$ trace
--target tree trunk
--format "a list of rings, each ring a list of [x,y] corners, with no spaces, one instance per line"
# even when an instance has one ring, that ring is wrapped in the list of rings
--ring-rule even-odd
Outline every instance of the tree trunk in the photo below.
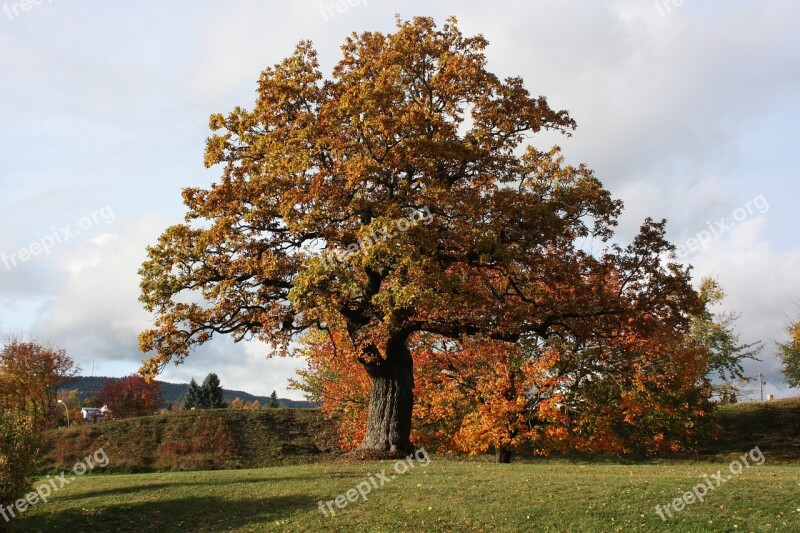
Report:
[[[510,463],[511,461],[512,454],[510,450],[502,446],[496,446],[496,463]]]
[[[394,456],[406,455],[414,451],[410,439],[411,424],[413,405],[413,390],[414,384],[412,355],[403,341],[390,342],[387,348],[386,358],[375,363],[364,365],[371,378],[372,386],[366,432],[360,448],[382,451]]]

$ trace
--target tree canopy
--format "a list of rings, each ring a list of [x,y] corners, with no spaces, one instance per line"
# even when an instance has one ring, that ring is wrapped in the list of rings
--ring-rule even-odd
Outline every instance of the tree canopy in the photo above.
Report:
[[[206,409],[214,409],[227,407],[223,395],[223,390],[221,386],[219,377],[214,373],[210,373],[204,380],[201,388],[199,406]]]
[[[290,57],[261,73],[254,107],[211,116],[213,135],[206,143],[205,164],[220,167],[221,178],[209,188],[185,188],[186,222],[167,228],[141,268],[142,303],[156,316],[154,326],[140,334],[141,350],[154,353],[141,370],[152,377],[171,361],[182,362],[191,349],[222,333],[239,340],[255,338],[268,342],[276,354],[291,355],[301,334],[319,330],[334,342],[335,356],[357,362],[371,381],[370,406],[362,447],[397,452],[409,451],[414,381],[412,348],[428,335],[446,342],[547,346],[532,357],[555,353],[560,357],[551,370],[600,388],[591,371],[612,351],[641,354],[640,340],[678,346],[700,304],[687,270],[674,262],[674,247],[665,238],[665,221],[645,220],[638,235],[625,247],[610,240],[622,208],[586,165],[567,165],[558,148],[540,150],[525,143],[543,129],[569,134],[577,125],[566,111],[552,110],[544,97],[532,97],[518,76],[501,79],[487,70],[484,36],[464,37],[452,18],[439,28],[430,17],[398,22],[396,33],[365,32],[347,37],[331,77],[324,80],[311,42],[301,42]],[[686,357],[672,363],[691,387],[696,385]],[[655,363],[645,371],[651,378],[661,371]]]
[[[193,377],[189,383],[183,404],[183,409],[208,409],[223,408],[227,406],[224,400],[223,390],[221,386],[219,377],[214,373],[209,373],[200,386]],[[242,400],[237,398],[240,402]]]
[[[113,378],[106,381],[99,395],[100,402],[109,408],[113,417],[118,419],[151,415],[159,411],[162,401],[159,383],[155,381],[148,382],[142,377],[138,375],[133,375],[118,379]]]
[[[14,410],[29,417],[30,421],[36,429],[42,429],[56,422],[60,415],[55,406],[58,388],[77,375],[80,369],[74,360],[63,349],[35,341],[27,341],[18,337],[11,337],[4,343],[0,352],[0,408]]]
[[[191,409],[201,407],[202,397],[202,390],[194,378],[192,378],[187,388],[187,392],[184,398],[183,408],[190,411]]]
[[[700,285],[699,295],[703,308],[692,317],[690,332],[692,339],[707,348],[709,356],[707,379],[740,380],[745,378],[742,363],[745,359],[757,360],[757,356],[763,348],[763,342],[741,343],[738,335],[733,328],[740,315],[732,312],[714,312],[714,307],[722,302],[726,294],[715,278],[703,278]]]

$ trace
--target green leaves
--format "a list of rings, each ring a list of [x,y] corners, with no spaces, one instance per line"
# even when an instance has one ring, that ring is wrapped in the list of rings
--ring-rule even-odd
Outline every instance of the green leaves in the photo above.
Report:
[[[708,351],[708,368],[706,376],[709,380],[716,378],[724,381],[741,380],[745,378],[742,363],[745,359],[758,360],[757,356],[763,348],[763,343],[759,342],[747,343],[741,343],[738,335],[734,330],[734,326],[740,315],[731,312],[715,313],[712,309],[724,299],[725,293],[718,281],[712,278],[704,278],[701,283],[699,297],[703,307],[701,311],[693,316],[690,325],[690,338]]]
[[[33,482],[33,475],[39,451],[38,441],[35,435],[33,421],[21,413],[10,410],[2,409],[0,413],[0,506],[6,506],[13,503],[30,490]]]
[[[800,320],[796,320],[787,326],[786,331],[791,339],[787,342],[783,343],[777,343],[778,354],[784,366],[783,371],[785,377],[788,385],[792,387],[800,387]]]

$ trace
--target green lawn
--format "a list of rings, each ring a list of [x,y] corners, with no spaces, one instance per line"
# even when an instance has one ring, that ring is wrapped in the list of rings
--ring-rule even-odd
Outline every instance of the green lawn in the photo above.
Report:
[[[372,489],[367,501],[357,500],[327,519],[318,508],[318,500],[330,500],[369,479],[367,475],[382,472],[392,475],[394,462],[334,463],[241,470],[115,475],[89,475],[78,478],[59,491],[51,501],[36,506],[15,523],[12,531],[297,531],[677,531],[800,531],[800,466],[770,465],[768,455],[765,464],[748,468],[709,493],[704,503],[695,502],[666,523],[655,514],[655,504],[666,504],[719,470],[728,475],[727,463],[643,465],[574,464],[565,461],[504,465],[433,458],[426,468],[417,463],[409,472]]]

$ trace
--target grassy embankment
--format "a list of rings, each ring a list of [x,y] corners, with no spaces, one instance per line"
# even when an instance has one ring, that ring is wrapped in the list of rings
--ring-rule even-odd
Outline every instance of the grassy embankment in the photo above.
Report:
[[[325,458],[332,449],[327,427],[318,411],[309,409],[286,409],[244,410],[222,409],[190,411],[122,420],[115,420],[53,431],[46,434],[46,453],[42,466],[43,472],[56,472],[70,468],[87,454],[102,448],[111,460],[107,470],[111,472],[146,472],[172,470],[206,470],[247,468],[306,463]]]

